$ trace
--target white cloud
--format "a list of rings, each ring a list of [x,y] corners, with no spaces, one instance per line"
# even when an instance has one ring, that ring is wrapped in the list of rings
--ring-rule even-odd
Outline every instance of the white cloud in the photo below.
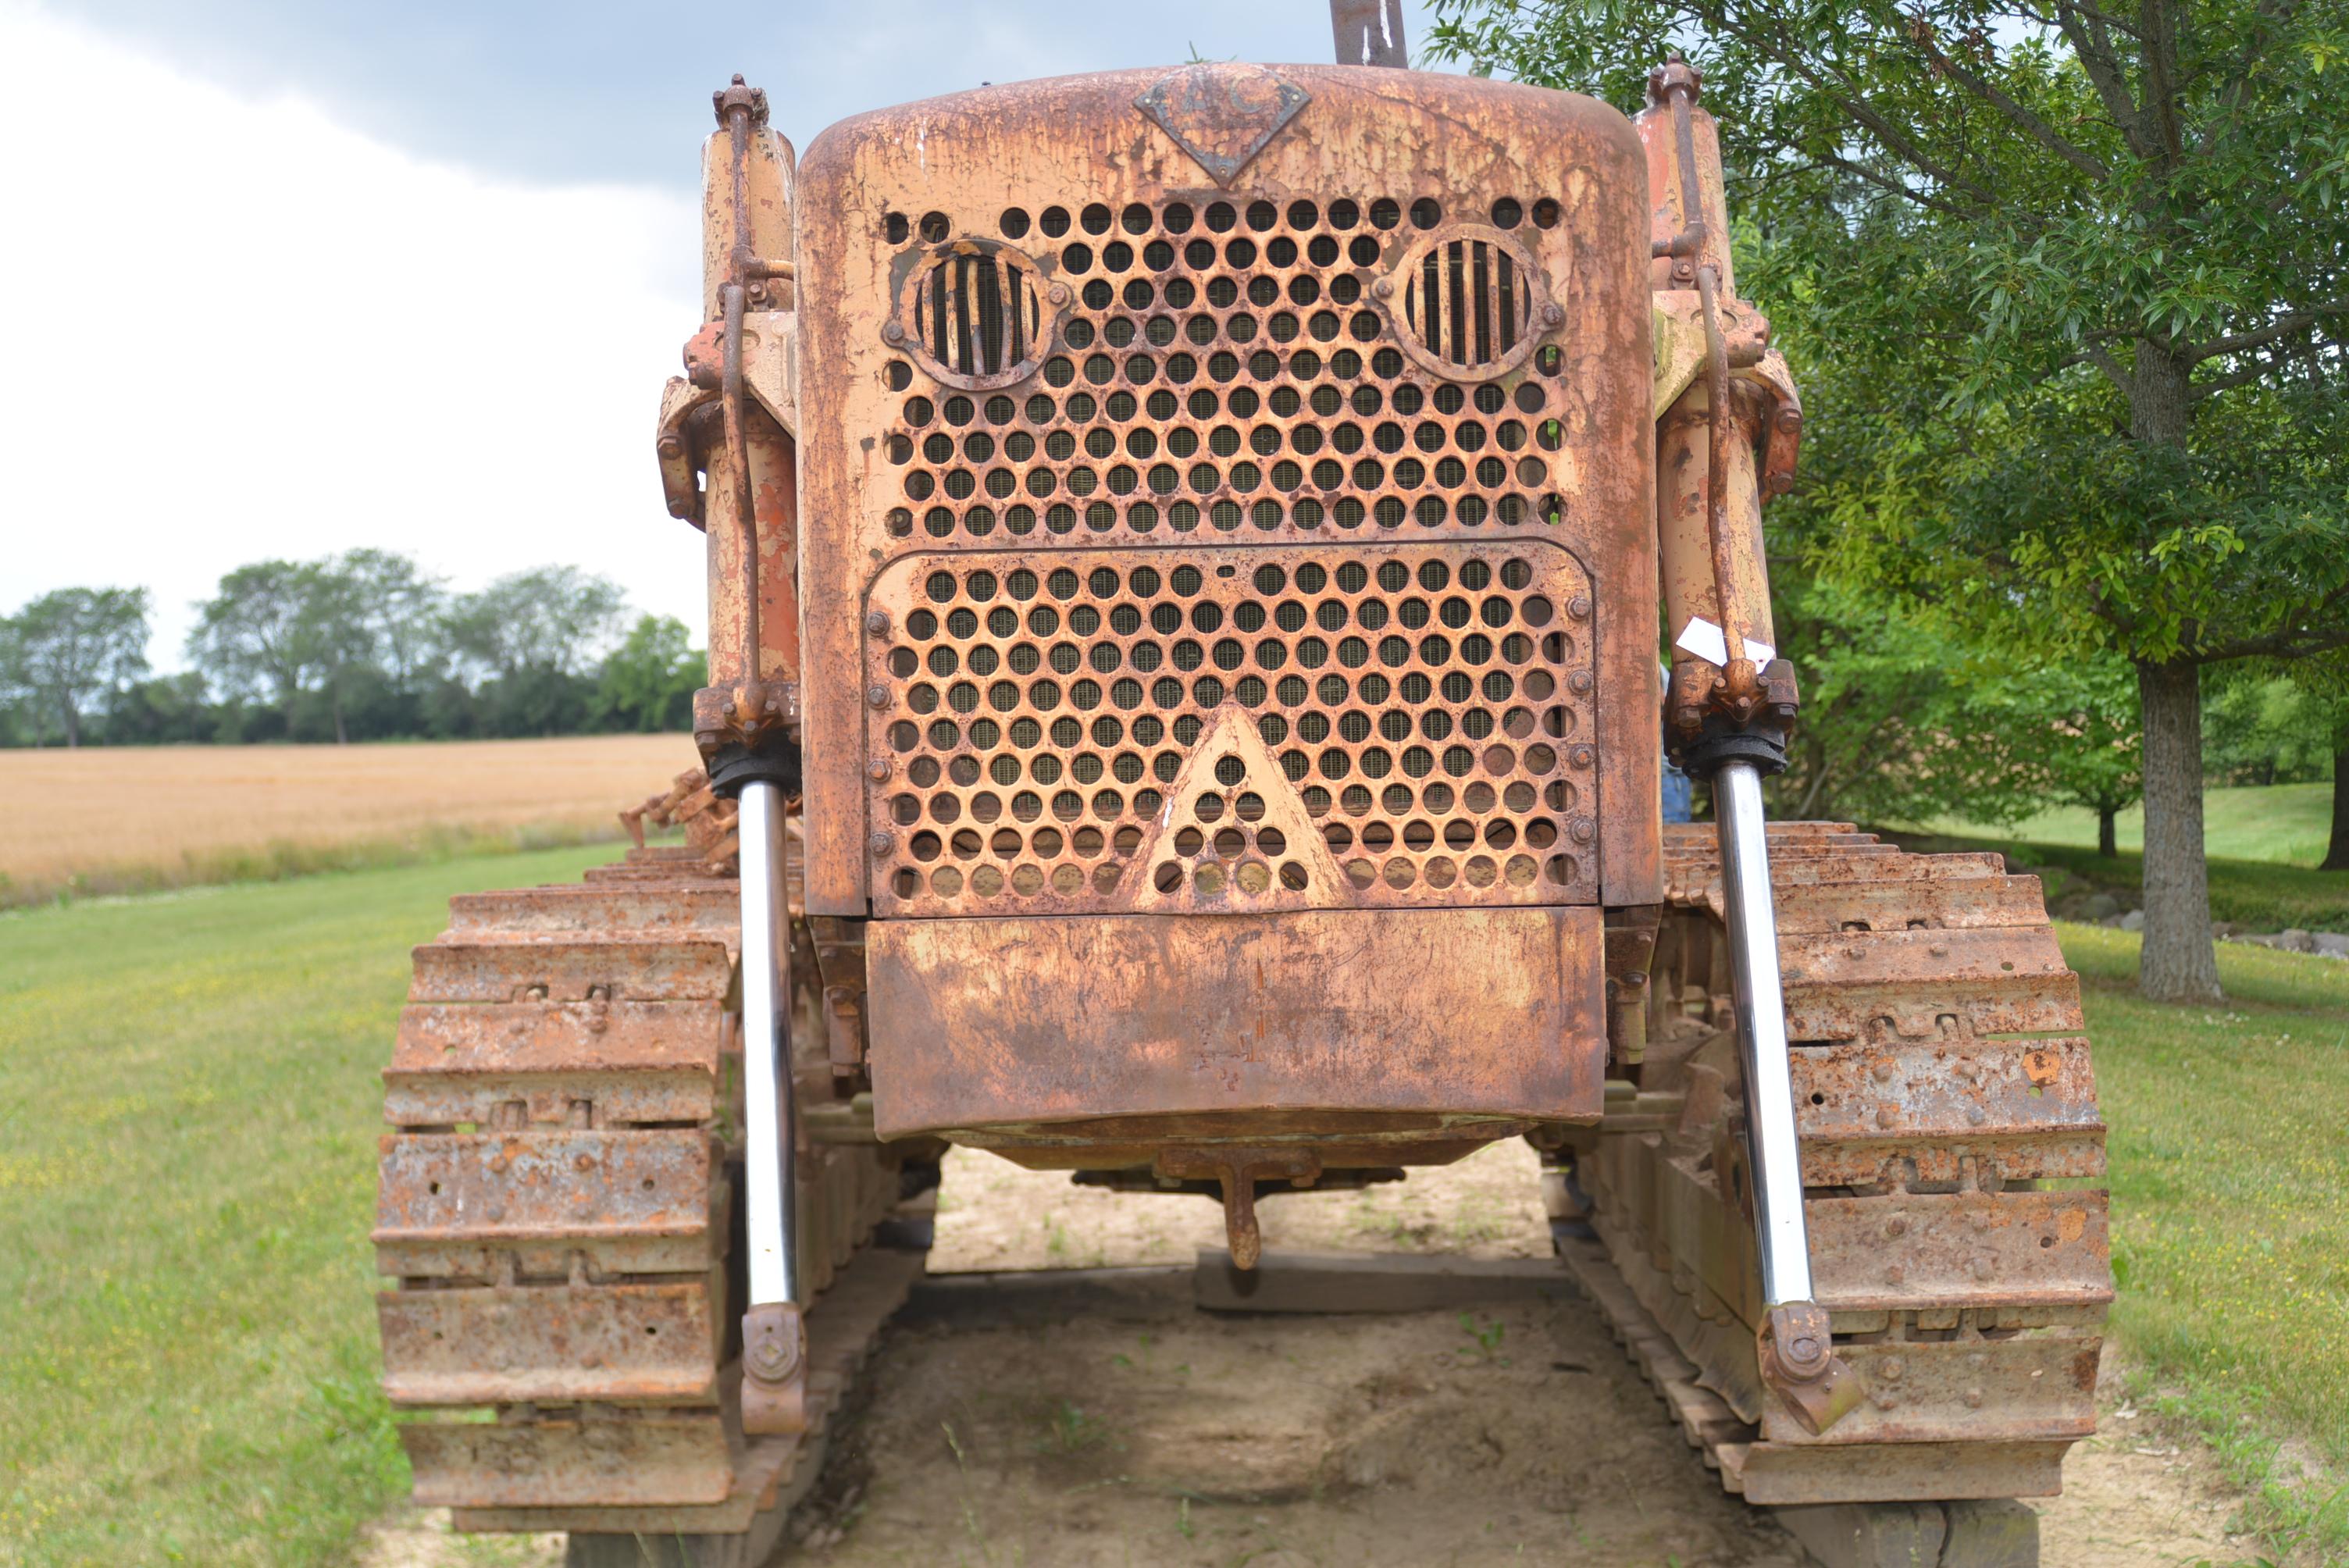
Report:
[[[698,215],[690,202],[659,191],[611,187],[532,188],[429,163],[339,127],[318,104],[287,97],[253,102],[124,51],[118,42],[67,22],[0,5],[0,614],[54,586],[146,584],[156,595],[158,665],[176,665],[193,601],[232,567],[264,556],[307,557],[366,543],[407,551],[463,587],[543,562],[571,562],[622,581],[635,604],[703,625],[700,536],[665,514],[650,449],[657,395],[697,320]]]

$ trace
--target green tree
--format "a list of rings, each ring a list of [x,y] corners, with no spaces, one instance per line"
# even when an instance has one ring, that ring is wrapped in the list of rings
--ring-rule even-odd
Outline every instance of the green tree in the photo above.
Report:
[[[670,616],[642,615],[621,644],[603,662],[598,676],[597,707],[605,722],[641,732],[690,728],[692,694],[705,682],[707,654],[691,646],[689,631],[683,623]]]
[[[2343,266],[2349,253],[2349,100],[2324,74],[2349,58],[2349,12],[2283,0],[2153,1],[2120,15],[2082,0],[1700,0],[1658,5],[1439,0],[1438,51],[1499,65],[1520,77],[1635,101],[1646,67],[1678,44],[1701,66],[1754,240],[1742,280],[1806,360],[1819,461],[1795,511],[1832,570],[2003,626],[2022,625],[2046,649],[2109,648],[2135,667],[2144,723],[2147,928],[2139,985],[2151,996],[2216,997],[2201,831],[2200,689],[2205,667],[2241,658],[2299,658],[2349,643],[2349,397],[2344,395]]]
[[[455,601],[445,622],[450,646],[482,679],[481,708],[489,731],[499,734],[560,733],[584,727],[595,689],[585,673],[596,666],[612,642],[623,614],[624,594],[610,580],[567,566],[550,566],[512,573]]]
[[[1798,819],[1830,817],[1870,823],[1918,823],[1960,810],[1959,795],[1947,772],[1933,766],[1933,752],[1962,747],[1961,718],[1951,700],[1951,666],[1965,655],[1961,645],[1921,618],[1899,615],[1859,589],[1801,573],[1791,562],[1774,569],[1779,644],[1802,674],[1803,717],[1786,770],[1772,786],[1778,812]]]
[[[2288,672],[2248,665],[2221,672],[2209,686],[2205,713],[2206,772],[2212,780],[2230,784],[2261,786],[2317,780],[2329,777],[2339,721],[2338,699],[2305,678],[2306,667]]]
[[[55,720],[67,747],[78,747],[91,705],[148,672],[149,599],[144,589],[67,588],[42,595],[0,623],[0,681],[19,694],[31,713],[36,736]]]
[[[2055,802],[2078,804],[2098,812],[2103,852],[2114,853],[2115,815],[2137,799],[2139,740],[2133,671],[2114,656],[2036,655],[2018,658],[1993,652],[1928,610],[1893,605],[1845,585],[1787,574],[1779,584],[1781,641],[1805,674],[1805,718],[1776,800],[1790,815],[1848,817],[1869,822],[1920,824],[1948,815],[1984,823],[2013,823]]]
[[[2332,826],[2322,870],[2349,870],[2349,655],[2336,653],[2322,658],[2300,661],[2284,668],[2258,665],[2236,670],[2214,690],[2208,717],[2211,776],[2230,781],[2261,785],[2332,779]]]
[[[232,697],[266,694],[278,705],[289,738],[300,738],[326,727],[338,744],[352,739],[352,712],[364,709],[371,734],[406,728],[398,716],[419,706],[427,676],[445,658],[443,591],[408,557],[377,549],[360,549],[313,562],[267,561],[243,567],[222,578],[216,596],[200,606],[200,623],[190,643],[191,657]]]
[[[2337,653],[2323,660],[2302,664],[2294,670],[2295,682],[2310,698],[2308,711],[2313,729],[2317,720],[2324,727],[2315,732],[2326,736],[2332,753],[2330,772],[2333,783],[2332,808],[2328,849],[2320,869],[2349,872],[2349,654]]]
[[[371,640],[372,662],[394,690],[408,693],[419,691],[448,656],[444,621],[449,599],[440,580],[425,573],[413,559],[390,552],[362,547],[336,558],[336,570],[354,584]]]
[[[207,679],[200,671],[186,671],[176,675],[152,677],[132,683],[109,703],[103,738],[109,744],[151,745],[211,742],[219,738],[220,714],[210,700]]]
[[[596,665],[616,629],[626,600],[617,583],[569,566],[548,566],[507,574],[476,593],[460,596],[451,608],[446,624],[452,646],[491,676],[542,670],[578,675]]]
[[[2010,824],[2052,802],[2084,807],[2098,816],[2098,853],[2116,856],[2116,817],[2143,795],[2142,739],[2137,674],[2127,663],[2111,655],[2054,656],[2018,662],[1978,654],[1963,685],[1963,700],[1982,741],[1981,766],[2002,784],[2002,808],[1978,813],[1982,820]]]
[[[314,612],[316,565],[273,559],[240,567],[222,577],[215,596],[198,604],[198,622],[188,641],[189,660],[230,697],[267,696],[290,719],[296,701],[329,656],[317,639],[319,618]]]
[[[424,674],[446,655],[442,613],[447,599],[438,581],[424,574],[412,559],[392,552],[363,547],[319,562],[311,570],[304,614],[320,663],[320,684],[336,742],[348,741],[353,709],[363,710],[377,734],[405,727],[398,717],[413,707]]]
[[[304,566],[299,632],[314,660],[319,686],[336,744],[347,744],[350,738],[347,716],[356,688],[374,671],[378,642],[364,581],[337,558]],[[296,710],[289,708],[289,723]]]

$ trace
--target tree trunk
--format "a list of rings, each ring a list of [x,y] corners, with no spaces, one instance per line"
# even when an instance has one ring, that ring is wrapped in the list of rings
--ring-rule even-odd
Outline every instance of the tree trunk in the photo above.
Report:
[[[2221,996],[2209,919],[2204,836],[2199,666],[2183,654],[2167,663],[2138,662],[2143,734],[2143,889],[2145,924],[2139,978],[2140,992],[2154,1000],[2209,1002]],[[2189,432],[2191,361],[2173,348],[2142,338],[2137,340],[2129,389],[2131,439],[2143,448],[2182,453]]]
[[[347,737],[341,693],[337,685],[334,692],[331,704],[337,746],[347,745]]]
[[[78,748],[79,740],[79,720],[77,707],[73,701],[67,700],[62,706],[67,747],[70,748]]]
[[[2116,857],[2116,808],[2103,805],[2099,810],[2098,834],[2098,852],[2101,857],[2108,859]]]
[[[1828,769],[1824,744],[1815,729],[1805,738],[1804,751],[1808,777],[1803,799],[1795,815],[1797,820],[1815,820],[1828,781]]]
[[[2349,870],[2349,746],[2345,746],[2335,754],[2332,820],[2329,849],[2320,869],[2338,871]]]
[[[2181,660],[2165,664],[2138,664],[2144,740],[2144,817],[2143,887],[2145,923],[2139,988],[2147,997],[2166,1001],[2209,1002],[2221,996],[2210,925],[2204,838],[2199,665]]]

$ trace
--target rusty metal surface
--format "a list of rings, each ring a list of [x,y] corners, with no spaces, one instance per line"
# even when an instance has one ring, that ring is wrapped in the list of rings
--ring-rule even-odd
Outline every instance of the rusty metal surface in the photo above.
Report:
[[[708,1283],[395,1290],[378,1296],[387,1397],[403,1406],[480,1406],[520,1402],[692,1405],[716,1403],[717,1315]]]
[[[1690,1428],[1751,1501],[1786,1502],[2033,1494],[2054,1491],[2064,1448],[2094,1429],[2094,1373],[2112,1287],[2106,1194],[2093,1191],[2035,1191],[2029,1183],[2102,1174],[2104,1133],[2086,1041],[2078,1037],[2077,980],[2063,968],[2032,879],[2008,877],[1996,855],[1909,856],[1843,824],[1774,824],[1770,842],[1788,965],[1790,1009],[1811,1032],[1792,1057],[1816,1298],[1829,1312],[1837,1350],[1867,1398],[1817,1435],[1759,1385],[1753,1335],[1761,1315],[1742,1197],[1744,1157],[1723,1008],[1727,990],[1717,872],[1702,826],[1666,830],[1669,903],[1658,939],[1648,1062],[1637,1091],[1614,1098],[1598,1145],[1576,1167],[1596,1204],[1589,1215],[1625,1287],[1608,1310],[1621,1322],[1628,1303],[1724,1401],[1734,1421],[1758,1425],[1766,1441],[1747,1443],[1727,1418]]]
[[[1223,1138],[1283,1135],[1301,1111],[1390,1111],[1589,1119],[1599,1112],[1605,1041],[1600,999],[1600,912],[1575,909],[1271,913],[1251,921],[1144,916],[1030,921],[876,922],[868,931],[875,1119],[881,1137],[1006,1124],[1229,1113]]]
[[[2044,923],[2043,892],[2038,877],[1972,877],[1955,886],[1924,881],[1790,882],[1778,888],[1775,902],[1781,935],[1834,934],[1851,928],[1877,931],[1980,927],[2035,927]]]
[[[402,1127],[421,1128],[492,1123],[502,1108],[523,1101],[524,1120],[534,1123],[574,1121],[584,1113],[600,1127],[705,1120],[713,1108],[724,1020],[715,1008],[694,1003],[412,1005],[403,1010],[391,1063],[385,1070],[387,1120]]]
[[[1884,1038],[1870,1044],[1801,1048],[1793,1053],[1793,1075],[1804,1137],[1804,1170],[1806,1187],[1954,1182],[1969,1175],[2005,1181],[2091,1177],[2104,1174],[2103,1133],[2086,1041],[2077,1037],[2024,1042]]]
[[[756,1436],[780,1436],[805,1432],[810,1422],[807,1330],[802,1310],[795,1302],[753,1304],[741,1320],[743,1377],[739,1386],[740,1415],[744,1433]]]
[[[751,1440],[734,1448],[734,1477],[722,1503],[486,1508],[459,1506],[453,1523],[460,1531],[543,1532],[558,1530],[645,1534],[740,1533],[751,1528],[753,1515],[771,1508],[812,1477],[812,1465],[822,1457],[823,1431],[841,1408],[854,1373],[874,1347],[883,1327],[923,1270],[920,1254],[870,1248],[864,1250],[809,1314],[808,1432],[802,1436]]]
[[[1322,1172],[1322,1161],[1316,1149],[1295,1147],[1258,1147],[1226,1143],[1204,1146],[1170,1146],[1157,1152],[1154,1173],[1171,1181],[1211,1182],[1217,1189],[1226,1219],[1231,1265],[1244,1271],[1254,1270],[1261,1256],[1261,1234],[1255,1210],[1260,1181],[1286,1181],[1298,1190],[1312,1187]]]
[[[1942,1016],[1962,1016],[1976,1035],[2075,1031],[2083,1026],[2076,977],[2065,966],[2050,927],[2033,929],[1986,927],[1788,935],[1781,938],[1789,1034],[1796,1042],[1862,1038],[1875,1021],[1889,1019],[1897,1034],[1913,1037],[1938,1034]]]
[[[1868,1393],[1859,1405],[1821,1435],[1808,1432],[1775,1401],[1764,1408],[1761,1435],[1773,1443],[1822,1441],[1837,1445],[1960,1440],[1988,1443],[2076,1439],[2093,1436],[2099,1339],[2092,1335],[2082,1337],[2053,1336],[1841,1343],[1837,1349]]]
[[[606,934],[523,931],[493,939],[467,933],[450,933],[414,950],[409,1001],[419,1003],[489,1003],[525,1001],[719,1000],[727,994],[733,965],[726,943],[700,934],[692,937],[619,933]]]
[[[1570,553],[1546,540],[1475,544],[1071,552],[1046,559],[997,552],[901,557],[874,583],[864,665],[872,748],[865,791],[881,915],[1150,910],[1168,913],[1588,903],[1597,896],[1598,686],[1593,671],[1589,576]]]
[[[740,1118],[719,1096],[726,1052],[740,1049],[727,1016],[736,896],[730,882],[710,874],[712,841],[638,850],[583,886],[462,897],[450,937],[420,952],[421,990],[479,1000],[411,1004],[387,1074],[387,1119],[411,1132],[384,1140],[377,1239],[380,1269],[398,1284],[379,1299],[388,1395],[407,1408],[494,1412],[496,1421],[434,1420],[403,1426],[422,1499],[469,1509],[478,1528],[512,1528],[529,1510],[564,1510],[566,1528],[743,1528],[791,1469],[794,1449],[741,1442],[734,1368],[722,1367],[730,1196],[718,1135]],[[899,1196],[897,1161],[867,1135],[810,1148],[801,1155],[802,1272],[817,1299],[812,1328],[822,1356],[834,1279]],[[644,809],[652,820],[704,820],[711,814],[706,779],[689,772]],[[838,1399],[840,1374],[826,1370],[808,1392],[826,1409]],[[852,1290],[843,1307],[861,1323],[858,1351],[877,1325]],[[830,1090],[830,1068],[816,1048],[798,1067]],[[844,974],[855,944],[833,941]]]
[[[734,1468],[724,1424],[715,1411],[706,1415],[664,1415],[610,1419],[550,1418],[508,1424],[431,1420],[405,1423],[398,1429],[413,1471],[415,1500],[423,1506],[539,1507],[578,1505],[717,1504],[725,1501],[733,1484]]]
[[[1340,64],[1402,69],[1409,69],[1408,39],[1400,0],[1330,0],[1336,58]]]
[[[403,1276],[471,1274],[470,1264],[488,1249],[554,1248],[558,1256],[576,1250],[608,1272],[695,1272],[707,1264],[714,1181],[712,1140],[700,1130],[395,1135],[383,1140],[375,1239],[385,1273]]]
[[[1267,67],[1201,63],[1175,69],[1152,84],[1134,102],[1220,186],[1228,188],[1240,171],[1310,100],[1307,91]]]
[[[1608,902],[1655,902],[1652,534],[1644,168],[1630,126],[1603,105],[1505,84],[1359,68],[1279,67],[1311,99],[1237,171],[1228,194],[1204,188],[1201,166],[1135,104],[1165,73],[1127,72],[988,89],[858,118],[820,137],[798,170],[800,407],[838,436],[808,442],[802,459],[807,602],[857,606],[880,569],[906,553],[1019,550],[1042,572],[1061,551],[1158,546],[1164,572],[1191,549],[1540,538],[1567,544],[1589,565],[1596,662],[1630,684],[1595,713],[1596,880]],[[864,909],[873,834],[894,825],[868,815],[868,737],[860,621],[840,614],[806,628],[810,908],[845,915]],[[1037,374],[1016,387],[965,392],[926,370],[899,307],[939,253],[978,244],[1023,255],[1057,318]],[[1226,88],[1257,68],[1204,66],[1198,81]]]
[[[1559,1250],[1573,1276],[1598,1305],[1692,1443],[1721,1467],[1724,1485],[1757,1502],[1787,1503],[1936,1498],[2049,1495],[2058,1490],[2061,1457],[2070,1442],[2093,1431],[2094,1326],[2065,1321],[2044,1336],[2021,1336],[2010,1320],[1996,1337],[1976,1334],[1971,1313],[1920,1337],[1892,1338],[1884,1326],[1837,1339],[1837,1352],[1874,1396],[1837,1422],[1823,1443],[1763,1396],[1750,1371],[1724,1362],[1722,1352],[1752,1346],[1742,1327],[1694,1317],[1685,1291],[1638,1250],[1566,1238]]]
[[[1837,1501],[1879,1501],[2054,1496],[2061,1492],[2061,1465],[2071,1439],[2037,1442],[1916,1442],[1860,1446],[1777,1443],[1723,1446],[1717,1449],[1724,1485],[1754,1504],[1780,1505]]]
[[[457,895],[450,900],[450,928],[458,932],[492,928],[501,932],[709,932],[732,941],[740,913],[727,885],[714,883],[701,887],[649,892],[577,885],[556,886]]]
[[[797,581],[800,491],[796,442],[769,414],[756,407],[747,409],[742,421],[747,478],[758,531],[758,621],[761,634],[760,680],[768,683],[796,680],[800,672]],[[748,680],[749,657],[746,643],[750,583],[741,530],[733,523],[742,477],[719,462],[709,471],[704,500],[709,515],[722,521],[709,531],[707,543],[712,686],[733,688]]]
[[[1814,1198],[1806,1204],[1818,1301],[1835,1309],[2022,1305],[2076,1305],[2106,1303],[2112,1298],[2106,1195],[2092,1191],[1900,1193],[1874,1198]]]

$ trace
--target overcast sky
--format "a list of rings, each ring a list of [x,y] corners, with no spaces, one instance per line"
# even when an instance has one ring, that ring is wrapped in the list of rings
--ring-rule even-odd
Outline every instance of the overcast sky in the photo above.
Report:
[[[995,81],[1210,57],[1328,61],[1332,50],[1326,0],[1195,0],[1185,7],[965,0],[689,6],[608,0],[414,0],[399,5],[282,0],[88,0],[56,6],[0,0],[0,614],[59,585],[144,585],[154,592],[157,666],[176,668],[194,602],[236,564],[372,544],[407,551],[460,589],[527,565],[569,561],[622,581],[636,604],[703,626],[698,535],[665,515],[647,439],[658,390],[696,322],[696,170],[712,90],[736,70],[767,90],[778,127],[802,147],[827,123],[860,110]],[[1405,0],[1414,46],[1429,26],[1422,0]]]

